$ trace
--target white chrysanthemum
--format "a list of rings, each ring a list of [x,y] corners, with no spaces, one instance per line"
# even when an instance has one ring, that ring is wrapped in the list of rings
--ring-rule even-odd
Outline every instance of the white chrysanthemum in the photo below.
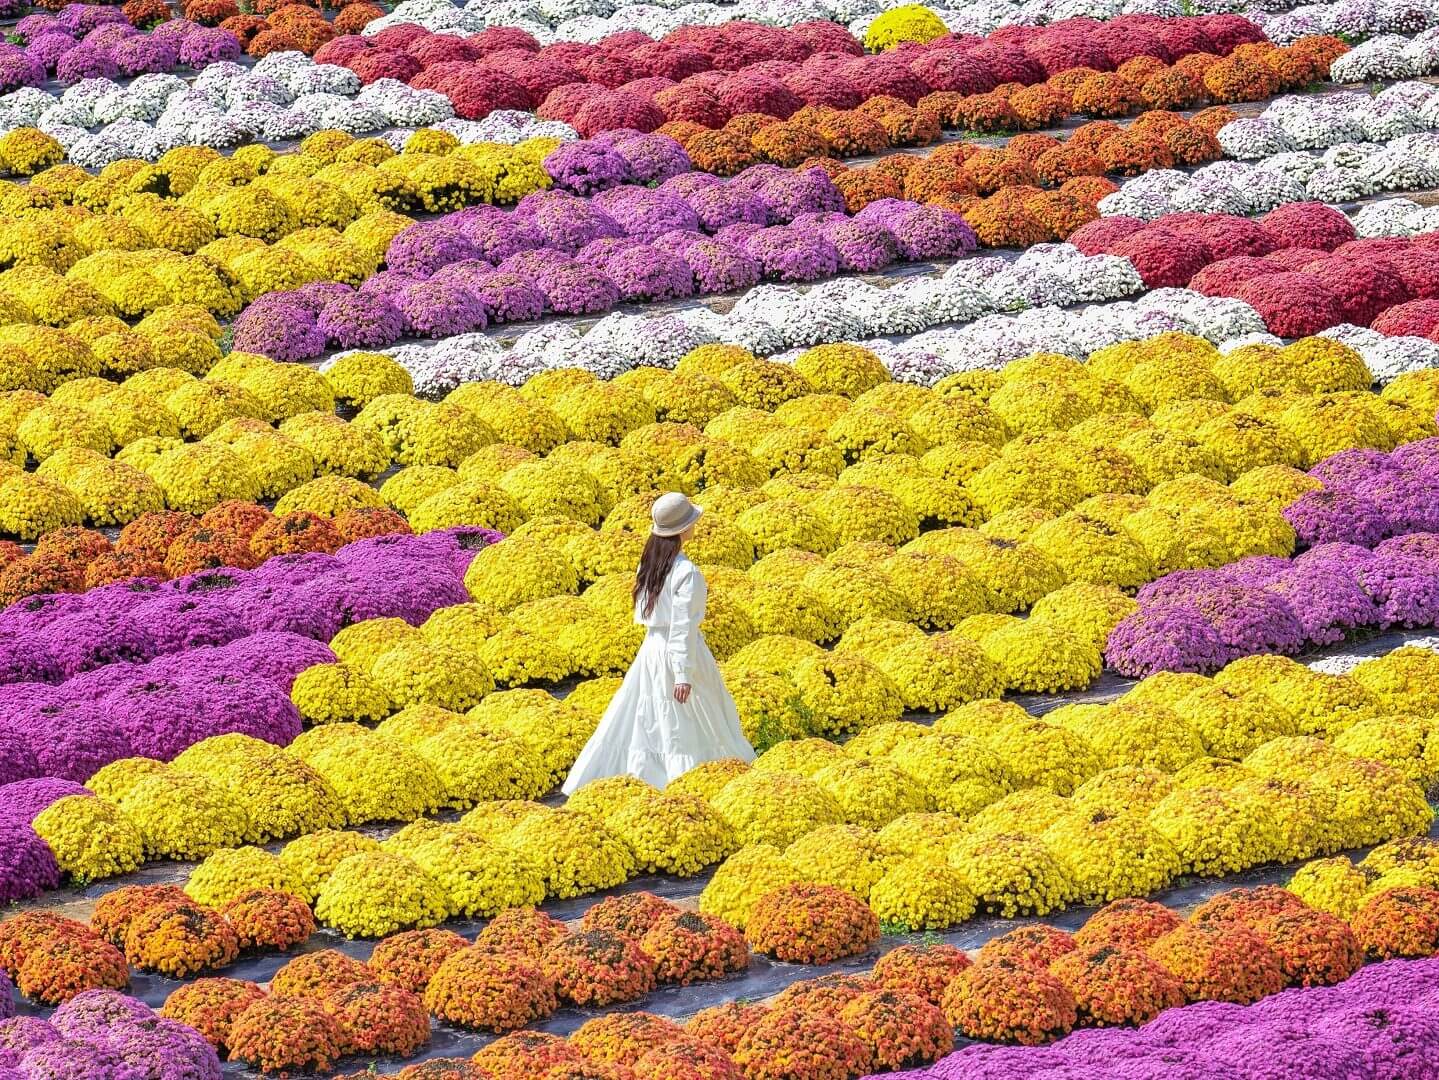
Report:
[[[952,322],[967,322],[994,311],[994,305],[983,290],[951,279],[947,274],[938,278],[905,279],[891,288],[904,290],[905,299],[921,312],[927,324],[932,326]]]
[[[1236,119],[1220,128],[1217,135],[1221,147],[1229,157],[1241,159],[1258,159],[1269,155],[1297,149],[1298,145],[1281,121],[1262,117]]]
[[[1422,52],[1408,53],[1409,40],[1397,35],[1382,35],[1366,41],[1334,60],[1330,69],[1330,80],[1337,83],[1360,83],[1374,80],[1401,79],[1419,76],[1428,73],[1423,64]]]
[[[21,87],[0,97],[0,107],[4,108],[6,115],[12,126],[34,125],[40,117],[59,103],[59,99],[43,90],[35,87]]]
[[[280,79],[272,75],[254,72],[233,79],[225,87],[225,106],[232,107],[246,101],[259,100],[269,101],[282,105],[288,105],[297,97]]]

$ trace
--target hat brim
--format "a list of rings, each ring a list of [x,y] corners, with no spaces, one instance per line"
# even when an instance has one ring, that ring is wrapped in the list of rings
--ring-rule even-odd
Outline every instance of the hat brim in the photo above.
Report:
[[[652,525],[652,535],[665,538],[677,536],[697,522],[703,513],[703,508],[691,502],[691,512],[684,521],[676,525],[663,528],[657,525]]]

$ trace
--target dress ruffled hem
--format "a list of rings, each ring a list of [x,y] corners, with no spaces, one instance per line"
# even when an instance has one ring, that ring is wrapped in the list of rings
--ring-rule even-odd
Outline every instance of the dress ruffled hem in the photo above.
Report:
[[[697,641],[691,674],[691,694],[686,704],[673,701],[674,675],[669,669],[664,635],[652,628],[618,691],[611,700],[597,728],[577,758],[561,790],[568,796],[590,781],[623,774],[634,776],[661,790],[684,773],[705,762],[732,757],[754,761],[754,751],[745,738],[735,704],[725,688],[722,676],[702,637]]]

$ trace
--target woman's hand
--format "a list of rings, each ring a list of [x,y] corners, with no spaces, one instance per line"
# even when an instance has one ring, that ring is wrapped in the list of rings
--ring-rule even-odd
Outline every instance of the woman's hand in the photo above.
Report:
[[[687,683],[676,683],[674,687],[673,696],[678,703],[683,704],[687,702],[691,692],[691,685]]]

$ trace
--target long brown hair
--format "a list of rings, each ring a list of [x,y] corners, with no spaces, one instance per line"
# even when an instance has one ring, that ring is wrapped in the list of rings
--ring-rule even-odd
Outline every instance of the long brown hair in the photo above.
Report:
[[[646,541],[638,568],[632,594],[635,603],[642,604],[642,614],[647,617],[651,614],[682,546],[682,536],[663,537],[651,534]]]

